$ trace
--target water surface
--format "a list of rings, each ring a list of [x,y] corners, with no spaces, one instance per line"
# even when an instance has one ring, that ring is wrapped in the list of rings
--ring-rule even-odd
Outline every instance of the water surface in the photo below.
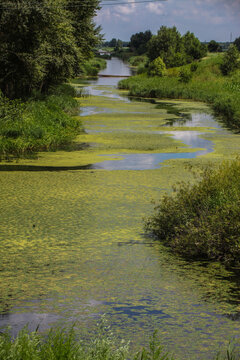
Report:
[[[236,151],[239,138],[221,128],[205,106],[199,104],[170,102],[159,105],[127,100],[122,92],[118,93],[111,80],[107,84],[100,84],[103,78],[98,83],[92,82],[89,86],[96,92],[94,96],[81,100],[86,115],[81,117],[87,133],[82,135],[79,141],[89,142],[89,147],[79,152],[45,154],[37,160],[32,160],[31,166],[42,171],[30,171],[29,161],[21,161],[17,164],[7,164],[13,168],[2,168],[0,175],[1,188],[0,271],[0,326],[11,325],[14,334],[27,322],[32,331],[40,324],[41,331],[54,324],[76,323],[77,329],[92,332],[101,315],[105,313],[116,335],[133,341],[135,348],[146,343],[153,330],[157,329],[164,345],[180,359],[211,359],[219,346],[226,344],[231,337],[239,338],[240,323],[237,314],[239,310],[239,282],[235,274],[216,263],[197,262],[189,263],[173,255],[159,243],[143,234],[143,218],[153,211],[152,199],[158,199],[178,181],[195,179],[187,166],[196,168],[227,155],[233,157],[232,145]],[[55,165],[51,169],[42,167],[42,163],[50,164],[48,156]],[[59,157],[64,165],[60,171],[56,171]],[[80,169],[85,155],[88,166]],[[182,117],[188,117],[186,126],[181,125]],[[169,106],[177,112],[169,114]],[[74,166],[69,166],[72,157]],[[166,124],[173,118],[172,125]],[[188,123],[193,120],[194,126]]]

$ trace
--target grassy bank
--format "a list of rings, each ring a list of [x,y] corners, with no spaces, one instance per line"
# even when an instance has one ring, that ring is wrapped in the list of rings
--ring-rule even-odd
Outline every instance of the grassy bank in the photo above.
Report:
[[[81,68],[82,74],[85,76],[97,76],[100,70],[104,69],[106,66],[106,60],[102,58],[96,57],[92,59],[91,59],[83,64]]]
[[[36,97],[25,102],[19,100],[11,101],[0,95],[0,157],[3,159],[9,159],[12,157],[19,157],[39,151],[46,151],[53,150],[70,143],[77,134],[83,129],[79,119],[72,117],[78,113],[79,104],[75,97],[75,90],[70,86],[66,84],[52,89],[46,96],[42,96]]]
[[[222,62],[222,54],[204,59],[193,66],[188,65],[178,68],[172,68],[167,70],[166,76],[160,77],[149,77],[145,74],[140,75],[124,80],[119,83],[119,89],[129,89],[129,95],[133,96],[149,98],[161,98],[184,99],[190,99],[209,103],[216,113],[222,115],[224,122],[230,127],[237,130],[240,130],[240,104],[239,100],[240,92],[240,69],[228,76],[222,76],[220,67]],[[187,82],[182,81],[181,72],[191,74]]]
[[[204,172],[201,179],[198,183],[191,185],[184,183],[179,186],[176,192],[163,198],[160,203],[155,209],[155,214],[146,221],[146,230],[156,235],[158,239],[166,245],[171,247],[174,251],[189,259],[201,258],[220,261],[231,266],[239,267],[240,263],[240,241],[239,237],[240,225],[240,215],[239,211],[240,199],[240,160],[238,159],[232,162],[223,164],[217,169],[209,169]]]
[[[35,332],[30,333],[26,328],[19,332],[18,336],[13,341],[7,332],[0,334],[0,356],[1,360],[174,360],[174,357],[169,354],[164,348],[159,340],[156,331],[152,336],[147,347],[140,350],[133,355],[129,350],[129,342],[115,338],[108,326],[100,324],[95,337],[89,343],[85,343],[78,338],[73,328],[69,329],[51,329],[47,336],[42,335]],[[240,360],[239,354],[231,343],[226,351],[217,354],[215,360]]]

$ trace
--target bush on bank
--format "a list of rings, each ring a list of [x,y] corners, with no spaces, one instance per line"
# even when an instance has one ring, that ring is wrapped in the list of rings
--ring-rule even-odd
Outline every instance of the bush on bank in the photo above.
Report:
[[[81,122],[72,116],[78,112],[79,105],[78,101],[74,99],[75,91],[70,85],[64,84],[50,90],[46,97],[35,93],[35,97],[26,102],[18,100],[9,100],[0,94],[0,157],[3,159],[8,159],[12,157],[18,157],[38,151],[44,151],[55,150],[63,145],[70,143],[73,139],[82,129]]]
[[[97,76],[100,70],[104,69],[106,66],[106,60],[104,59],[95,57],[95,58],[89,60],[83,63],[83,64],[81,67],[81,71],[83,75],[88,76]]]
[[[240,104],[239,100],[240,92],[240,70],[236,70],[227,76],[222,75],[220,67],[222,63],[222,56],[218,55],[209,58],[197,63],[197,66],[186,65],[180,68],[172,68],[167,70],[167,75],[162,77],[149,77],[145,74],[135,76],[128,79],[122,80],[119,84],[119,89],[128,89],[131,96],[150,98],[190,99],[205,102],[210,104],[216,113],[222,115],[226,125],[236,130],[240,130]],[[187,82],[181,81],[181,73],[187,73],[191,74]]]
[[[189,259],[201,258],[213,260],[219,260],[227,265],[236,266],[240,266],[240,214],[239,210],[240,206],[240,160],[236,159],[235,161],[223,163],[218,169],[213,170],[209,169],[204,172],[200,181],[193,185],[182,183],[176,192],[171,195],[166,195],[155,208],[155,214],[146,220],[145,227],[147,231],[152,233],[164,244],[170,247],[176,252]]]

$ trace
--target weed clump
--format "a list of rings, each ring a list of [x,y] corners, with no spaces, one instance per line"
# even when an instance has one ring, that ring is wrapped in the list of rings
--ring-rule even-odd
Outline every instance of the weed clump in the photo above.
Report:
[[[158,239],[166,245],[171,247],[174,251],[189,259],[203,258],[213,260],[218,260],[230,266],[240,266],[240,237],[239,239],[240,227],[240,160],[238,159],[230,163],[224,163],[217,169],[211,169],[205,170],[200,181],[193,185],[185,183],[180,184],[176,192],[171,195],[166,195],[155,209],[155,214],[148,219],[145,224],[146,230],[156,235]]]
[[[73,96],[76,96],[73,88],[67,84],[63,84],[56,88],[50,90],[48,95],[44,96],[40,94],[35,94],[34,98],[30,99],[26,102],[19,100],[10,100],[0,94],[0,157],[7,160],[11,157],[20,157],[38,151],[42,151],[55,150],[63,145],[70,143],[77,134],[81,132],[82,128],[81,122],[72,116],[77,114],[79,103]]]

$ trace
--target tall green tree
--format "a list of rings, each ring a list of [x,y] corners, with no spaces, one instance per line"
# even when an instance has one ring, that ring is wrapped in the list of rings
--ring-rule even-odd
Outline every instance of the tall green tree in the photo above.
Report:
[[[155,59],[160,56],[163,60],[167,67],[175,66],[174,62],[174,58],[175,54],[183,52],[183,44],[181,39],[181,35],[175,26],[171,28],[165,27],[167,26],[162,26],[159,31],[157,35],[152,37],[148,44],[148,55],[151,62]]]
[[[83,57],[86,59],[90,57],[92,53],[92,49],[101,42],[103,38],[100,34],[101,27],[96,27],[93,19],[97,12],[100,8],[99,3],[100,5],[100,0],[65,0],[67,3],[67,9],[69,12],[72,20],[72,24],[74,28],[74,35],[76,39],[77,45],[80,49]]]
[[[78,73],[80,62],[91,55],[91,48],[97,43],[99,36],[98,37],[99,29],[94,26],[92,19],[99,4],[98,0],[83,0],[79,1],[67,0],[7,0],[0,0],[0,88],[5,95],[10,98],[26,97],[32,94],[35,90],[42,91],[47,91],[50,86],[59,83]]]
[[[240,37],[239,37],[235,39],[234,44],[236,46],[239,51],[240,51]]]
[[[184,46],[184,48],[187,58],[187,62],[192,62],[193,60],[197,60],[202,58],[202,57],[206,56],[207,52],[207,47],[201,43],[199,39],[192,33],[188,31],[182,38]]]
[[[129,47],[130,47],[132,51],[134,51],[139,55],[140,55],[144,54],[147,50],[147,45],[148,41],[152,38],[152,34],[150,30],[148,30],[144,32],[140,32],[132,35],[130,40]]]
[[[222,49],[219,43],[214,40],[211,40],[208,44],[208,51],[211,52],[221,52],[222,50]]]
[[[162,26],[156,35],[152,37],[148,44],[148,55],[151,61],[155,59],[160,56],[168,68],[183,65],[187,63],[191,63],[193,60],[202,58],[206,54],[207,50],[206,48],[193,33],[187,32],[183,37],[179,32],[176,27],[169,28],[165,26]]]
[[[240,67],[239,56],[239,52],[236,46],[237,45],[231,44],[228,49],[228,51],[224,54],[223,61],[221,65],[221,70],[223,74],[223,75],[227,75],[234,71],[235,70]]]

